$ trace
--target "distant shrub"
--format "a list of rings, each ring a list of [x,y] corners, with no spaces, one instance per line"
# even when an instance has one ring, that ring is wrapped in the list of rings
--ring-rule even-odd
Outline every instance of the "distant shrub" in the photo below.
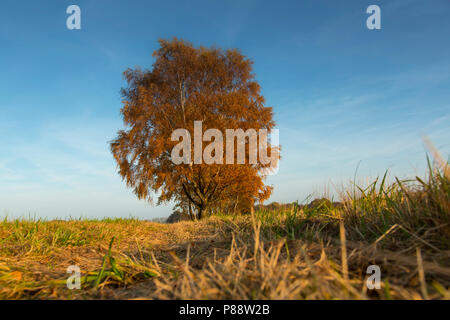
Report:
[[[174,223],[182,221],[189,221],[191,220],[188,214],[180,212],[181,211],[174,211],[176,212],[172,213],[166,221],[168,223]]]

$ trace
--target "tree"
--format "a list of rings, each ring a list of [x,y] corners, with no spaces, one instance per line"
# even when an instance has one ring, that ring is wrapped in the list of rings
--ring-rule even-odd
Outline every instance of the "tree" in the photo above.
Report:
[[[128,86],[121,91],[124,105],[121,111],[125,127],[111,143],[111,150],[118,165],[120,175],[133,190],[139,199],[153,200],[153,194],[158,194],[157,205],[174,199],[179,209],[198,219],[202,218],[206,212],[229,205],[232,201],[237,201],[239,206],[246,203],[253,207],[253,202],[267,200],[273,188],[264,185],[265,171],[271,164],[249,164],[250,147],[246,144],[244,164],[225,164],[188,163],[176,164],[172,161],[171,153],[178,141],[172,141],[172,134],[176,129],[185,128],[193,137],[194,121],[202,121],[203,130],[214,128],[223,132],[227,129],[265,129],[270,132],[274,125],[272,108],[264,105],[265,101],[252,70],[252,62],[241,54],[238,50],[224,50],[216,48],[195,47],[189,43],[175,38],[171,41],[159,40],[160,48],[153,53],[155,60],[152,70],[128,69],[124,73]],[[278,157],[277,151],[269,145],[268,152]],[[211,154],[216,155],[215,149]]]

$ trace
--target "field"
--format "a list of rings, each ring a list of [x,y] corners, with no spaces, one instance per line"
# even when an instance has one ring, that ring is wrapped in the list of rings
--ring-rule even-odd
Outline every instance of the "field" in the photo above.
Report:
[[[259,209],[253,215],[213,216],[198,221],[164,224],[128,219],[50,221],[8,220],[0,221],[0,298],[5,299],[450,299],[450,185],[447,166],[435,169],[431,165],[426,179],[417,178],[413,181],[397,181],[388,185],[382,176],[365,188],[354,187],[343,193],[338,204],[323,199],[314,201],[313,205],[293,205],[274,210]],[[82,269],[81,289],[69,290],[66,285],[67,269],[72,264]],[[380,289],[369,289],[366,284],[369,265],[378,265],[381,271]]]

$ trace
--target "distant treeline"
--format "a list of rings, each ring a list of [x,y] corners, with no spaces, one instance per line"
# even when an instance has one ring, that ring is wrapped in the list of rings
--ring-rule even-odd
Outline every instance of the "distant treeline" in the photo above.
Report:
[[[325,198],[313,199],[309,204],[299,204],[298,202],[286,203],[272,202],[266,205],[262,204],[255,205],[255,211],[265,210],[272,211],[283,211],[295,209],[301,209],[305,207],[311,208],[328,207],[326,208],[335,207],[341,207],[344,205],[340,202],[333,202]]]

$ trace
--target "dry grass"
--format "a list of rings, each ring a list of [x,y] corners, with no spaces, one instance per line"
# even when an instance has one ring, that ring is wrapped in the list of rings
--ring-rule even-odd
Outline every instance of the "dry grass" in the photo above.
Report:
[[[294,207],[279,212],[259,211],[253,216],[216,216],[197,222],[184,222],[168,225],[128,219],[53,221],[4,220],[0,225],[0,297],[4,299],[202,299],[450,299],[450,185],[447,167],[434,168],[430,165],[427,181],[418,178],[414,181],[400,181],[388,186],[384,178],[363,189],[356,189],[342,195],[343,201],[339,206],[327,202],[311,207]],[[66,286],[66,268],[70,265],[79,265],[83,274],[81,290],[69,290]],[[381,270],[381,289],[368,290],[366,268],[371,265],[378,265]]]

